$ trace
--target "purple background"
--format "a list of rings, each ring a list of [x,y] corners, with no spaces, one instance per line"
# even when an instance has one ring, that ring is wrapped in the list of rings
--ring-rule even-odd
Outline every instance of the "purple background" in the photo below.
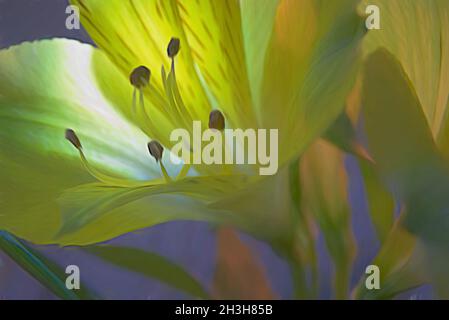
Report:
[[[116,245],[135,246],[149,251],[158,253],[182,265],[206,286],[210,287],[216,260],[216,240],[213,228],[204,223],[192,222],[173,222],[122,236],[109,242]],[[82,280],[102,297],[109,299],[180,299],[188,297],[182,293],[157,281],[152,280],[103,262],[96,258],[83,252],[78,248],[59,248],[54,246],[34,247],[63,267],[73,263],[80,267]],[[67,0],[0,0],[0,48],[5,48],[11,45],[43,38],[62,37],[77,39],[85,42],[92,43],[84,30],[66,30],[65,24]],[[375,255],[379,246],[369,219],[362,183],[356,160],[348,156],[347,165],[350,178],[350,198],[353,209],[353,228],[358,244],[358,253],[352,276],[352,285],[356,283],[371,260]],[[50,299],[55,297],[0,251],[0,299]],[[290,273],[287,264],[273,252],[270,247],[243,234],[242,239],[252,246],[263,263],[274,290],[281,298],[292,298],[292,289]],[[322,236],[318,242],[321,282],[321,298],[331,298],[331,288],[332,266]],[[406,294],[401,297],[423,299],[432,297],[431,289],[426,287]]]

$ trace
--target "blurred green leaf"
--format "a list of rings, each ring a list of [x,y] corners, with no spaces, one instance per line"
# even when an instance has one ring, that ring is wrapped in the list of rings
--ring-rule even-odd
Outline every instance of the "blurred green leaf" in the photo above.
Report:
[[[396,225],[386,240],[379,253],[372,263],[379,267],[381,273],[380,280],[380,290],[367,290],[365,284],[366,276],[362,277],[361,281],[355,290],[354,296],[358,299],[392,299],[398,294],[420,286],[427,281],[422,269],[423,253],[420,248],[416,248],[416,238],[409,233],[399,225]]]
[[[343,112],[325,133],[323,136],[324,139],[330,142],[343,151],[354,155],[366,160],[371,161],[371,157],[361,143],[359,143],[357,139],[357,135],[354,127],[351,121],[346,112]]]
[[[93,299],[94,297],[85,287],[82,283],[80,290],[71,290],[67,289],[65,282],[68,275],[60,268],[57,265],[50,261],[6,231],[0,231],[0,248],[14,261],[33,277],[57,296],[62,299],[74,300],[79,299]]]
[[[363,96],[364,116],[369,146],[379,170],[391,189],[395,192],[405,205],[404,226],[421,240],[423,244],[427,254],[437,252],[441,254],[448,251],[449,237],[449,171],[437,149],[429,126],[418,98],[407,76],[396,59],[387,50],[381,49],[372,54],[366,63]],[[441,268],[441,260],[424,258],[420,259],[424,261],[430,266],[430,270]],[[391,253],[397,257],[403,257],[404,251],[396,250]],[[438,283],[448,277],[433,278],[434,283]]]
[[[365,189],[370,215],[370,216],[375,228],[377,236],[381,243],[385,241],[392,229],[394,221],[395,202],[392,193],[388,191],[385,185],[381,179],[374,165],[361,159],[359,163],[362,173]]]
[[[300,159],[298,159],[290,164],[289,169],[289,176],[288,174],[291,211],[291,222],[294,229],[293,236],[293,245],[292,252],[287,257],[291,265],[294,284],[295,297],[299,299],[304,298],[317,297],[319,288],[318,276],[318,259],[316,249],[316,241],[314,231],[313,217],[301,208],[301,200]],[[311,278],[309,287],[307,284],[307,272],[309,269]]]
[[[326,244],[335,266],[334,285],[337,299],[346,299],[348,295],[349,278],[352,264],[355,253],[355,244],[351,228],[351,213],[347,190],[348,184],[346,171],[344,165],[344,153],[326,141],[318,140],[304,154],[301,159],[301,205],[303,211],[313,216],[317,221],[325,239]]]
[[[135,248],[126,247],[104,246],[90,246],[85,248],[86,251],[99,257],[108,262],[118,266],[143,275],[150,278],[155,279],[187,293],[196,298],[207,299],[209,295],[199,282],[180,266],[159,255]]]
[[[368,59],[365,72],[364,98],[364,115],[369,146],[378,167],[382,175],[406,205],[407,212],[405,222],[406,226],[413,232],[428,240],[434,241],[441,244],[448,243],[449,237],[449,174],[438,152],[418,99],[400,65],[391,54],[384,50],[378,50]]]
[[[411,82],[426,119],[436,141],[444,126],[448,126],[447,105],[449,93],[448,83],[449,79],[449,0],[426,0],[422,1],[410,0],[364,0],[362,6],[363,12],[367,5],[378,5],[381,16],[381,29],[369,31],[364,44],[365,54],[368,55],[381,47],[385,48],[398,59]]]

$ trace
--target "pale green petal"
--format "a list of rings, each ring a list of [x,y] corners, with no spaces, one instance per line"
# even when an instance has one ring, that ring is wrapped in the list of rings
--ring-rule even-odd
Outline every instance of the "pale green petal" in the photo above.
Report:
[[[273,34],[269,44],[265,61],[264,80],[260,88],[258,109],[264,127],[279,128],[281,163],[304,149],[310,141],[325,131],[343,110],[346,97],[354,85],[359,59],[359,44],[364,32],[364,24],[356,10],[356,1],[335,2],[307,0],[298,1],[282,0],[278,6]]]
[[[226,212],[220,208],[210,209],[207,205],[231,194],[238,193],[246,184],[247,178],[243,176],[216,176],[214,177],[192,177],[169,183],[160,183],[152,185],[131,188],[111,186],[96,183],[79,186],[65,191],[58,200],[62,208],[63,220],[62,227],[56,239],[57,243],[64,245],[85,245],[104,241],[125,233],[173,220],[195,220],[208,221],[216,223],[238,223],[243,226],[251,225],[251,221],[238,216],[233,216],[234,212]]]
[[[447,105],[449,94],[449,2],[445,0],[428,0],[424,1],[408,0],[365,0],[362,7],[363,12],[367,5],[376,5],[380,8],[381,30],[370,30],[365,46],[365,54],[369,54],[381,46],[386,48],[398,58],[415,89],[435,138],[439,137],[442,129],[447,126],[448,116]]]
[[[68,40],[45,41],[26,43],[0,52],[0,160],[1,164],[0,177],[0,227],[33,242],[49,242],[60,226],[60,212],[56,199],[64,189],[94,180],[86,172],[82,167],[78,152],[64,137],[66,128],[72,128],[78,133],[87,157],[94,166],[101,170],[132,179],[147,179],[161,174],[146,149],[148,138],[119,115],[97,89],[91,66],[92,56],[106,57],[91,46]],[[112,64],[105,63],[103,67],[114,68]]]
[[[290,214],[292,205],[290,199],[288,168],[283,168],[275,175],[253,180],[249,180],[246,186],[236,192],[228,194],[213,202],[208,207],[230,213],[238,213],[236,223],[238,227],[249,233],[270,241],[277,244],[285,244],[284,240],[292,235],[288,232],[291,232],[293,227]]]
[[[4,147],[2,152],[26,152],[25,148],[32,148],[35,152],[48,155],[54,153],[64,156],[78,158],[78,152],[63,138],[66,127],[75,130],[80,139],[89,160],[110,170],[137,179],[149,178],[154,172],[154,165],[146,150],[147,137],[138,129],[122,118],[99,92],[91,63],[92,59],[102,59],[104,68],[113,70],[114,67],[101,52],[88,45],[73,40],[58,40],[27,43],[2,51],[0,57],[0,96],[1,106],[0,113],[2,124],[1,136]],[[111,77],[108,81],[116,81]]]

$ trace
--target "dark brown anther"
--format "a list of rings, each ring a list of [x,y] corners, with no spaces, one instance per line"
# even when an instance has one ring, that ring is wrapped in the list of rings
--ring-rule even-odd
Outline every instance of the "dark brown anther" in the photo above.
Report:
[[[169,58],[173,59],[178,53],[180,49],[180,39],[178,38],[173,37],[170,41],[167,48],[167,53]]]
[[[164,149],[161,144],[157,141],[154,140],[148,143],[148,148],[149,152],[155,159],[158,163],[162,158]]]
[[[72,143],[73,146],[78,149],[81,149],[82,147],[81,143],[79,139],[74,131],[75,130],[70,129],[66,129],[65,134],[65,138]]]
[[[209,128],[212,129],[220,130],[220,131],[224,130],[225,126],[225,119],[222,113],[218,110],[214,110],[210,113],[209,120]]]
[[[150,80],[151,72],[147,67],[143,66],[139,66],[133,70],[130,76],[130,81],[133,86],[139,89],[140,89],[148,85]]]

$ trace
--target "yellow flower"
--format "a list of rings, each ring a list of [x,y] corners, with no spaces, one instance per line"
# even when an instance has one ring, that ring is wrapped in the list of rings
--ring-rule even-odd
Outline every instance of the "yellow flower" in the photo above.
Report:
[[[354,83],[359,63],[359,45],[364,32],[364,23],[356,12],[357,1],[290,0],[196,1],[157,0],[127,1],[77,0],[72,3],[80,7],[82,23],[99,48],[63,39],[23,44],[0,52],[0,120],[1,124],[0,227],[33,242],[83,245],[106,240],[124,233],[175,219],[203,220],[218,223],[232,223],[248,231],[270,239],[288,239],[293,228],[290,218],[290,197],[286,169],[273,177],[262,179],[252,167],[233,165],[213,166],[201,165],[179,167],[169,164],[170,132],[178,127],[191,131],[192,121],[201,121],[204,129],[208,127],[211,113],[219,111],[227,128],[279,129],[279,164],[284,167],[297,158],[311,141],[322,134],[343,110],[345,98]]]

